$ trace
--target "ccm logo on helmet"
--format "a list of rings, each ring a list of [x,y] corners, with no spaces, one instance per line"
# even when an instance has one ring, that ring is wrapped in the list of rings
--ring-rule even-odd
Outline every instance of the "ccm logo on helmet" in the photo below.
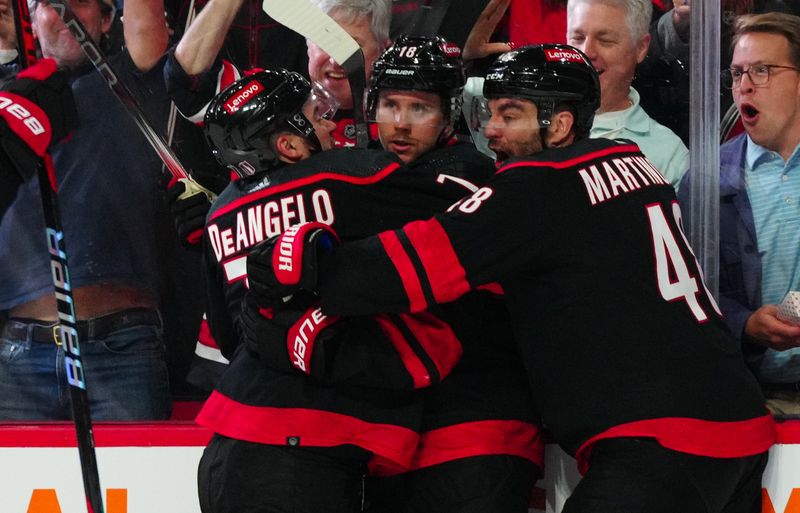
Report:
[[[40,120],[33,115],[30,111],[10,98],[5,96],[0,96],[0,110],[4,110],[13,117],[21,121],[26,128],[34,135],[39,135],[45,132],[45,128]]]
[[[440,46],[442,50],[448,57],[457,57],[461,55],[461,50],[457,45],[450,43],[445,43]]]
[[[567,50],[563,50],[545,49],[545,55],[547,60],[550,61],[564,60],[570,62],[582,63],[585,61],[580,54],[574,51]]]
[[[230,114],[234,113],[254,98],[259,93],[263,91],[264,87],[257,81],[252,81],[224,104],[225,110]]]

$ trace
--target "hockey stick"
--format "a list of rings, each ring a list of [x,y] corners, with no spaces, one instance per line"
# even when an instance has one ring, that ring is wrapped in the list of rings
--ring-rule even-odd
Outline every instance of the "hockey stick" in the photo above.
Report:
[[[57,181],[49,153],[37,162],[37,172],[43,209],[46,235],[57,307],[58,322],[53,332],[54,340],[64,351],[65,369],[70,392],[71,410],[75,425],[77,443],[88,513],[104,513],[91,419],[76,322],[75,310],[57,194]],[[27,0],[17,0],[14,10],[14,17],[19,49],[20,68],[25,68],[36,61],[36,48],[32,33]]]
[[[215,200],[215,195],[192,179],[173,151],[160,134],[156,132],[127,86],[117,76],[104,54],[98,46],[88,35],[85,29],[64,0],[50,0],[51,5],[79,43],[83,51],[120,101],[141,132],[153,148],[171,174],[185,185],[185,191],[179,198],[185,198],[201,192],[211,201]]]
[[[369,142],[369,135],[364,112],[364,93],[366,85],[364,56],[358,43],[328,15],[308,0],[263,0],[262,8],[271,18],[305,37],[317,45],[338,63],[346,71],[352,94],[357,146],[365,149]]]

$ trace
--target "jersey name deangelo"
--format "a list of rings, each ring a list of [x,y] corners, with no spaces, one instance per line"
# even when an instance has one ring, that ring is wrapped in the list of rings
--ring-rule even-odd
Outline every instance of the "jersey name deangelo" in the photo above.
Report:
[[[228,226],[226,215],[207,225],[206,231],[217,261],[221,261],[265,239],[279,235],[291,226],[308,221],[316,221],[331,225],[335,219],[332,201],[329,192],[323,189],[318,189],[309,194],[297,194],[281,197],[270,201],[254,203],[245,211],[237,211],[233,226]]]

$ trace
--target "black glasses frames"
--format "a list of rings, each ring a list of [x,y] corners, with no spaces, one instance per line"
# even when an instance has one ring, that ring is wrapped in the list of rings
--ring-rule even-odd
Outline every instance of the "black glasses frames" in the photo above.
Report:
[[[773,69],[788,69],[800,72],[800,68],[792,66],[767,64],[756,64],[747,68],[735,67],[723,70],[721,73],[723,86],[729,89],[738,88],[741,84],[742,78],[746,73],[754,86],[759,86],[764,85],[768,82]]]

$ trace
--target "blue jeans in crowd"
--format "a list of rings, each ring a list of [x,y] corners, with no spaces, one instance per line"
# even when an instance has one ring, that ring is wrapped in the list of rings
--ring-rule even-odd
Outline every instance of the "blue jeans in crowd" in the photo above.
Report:
[[[96,421],[159,420],[167,419],[172,411],[160,315],[156,310],[132,309],[78,323],[80,349],[92,419]],[[71,420],[69,388],[65,375],[64,350],[55,344],[52,334],[52,325],[12,318],[4,323],[0,332],[0,420]]]

